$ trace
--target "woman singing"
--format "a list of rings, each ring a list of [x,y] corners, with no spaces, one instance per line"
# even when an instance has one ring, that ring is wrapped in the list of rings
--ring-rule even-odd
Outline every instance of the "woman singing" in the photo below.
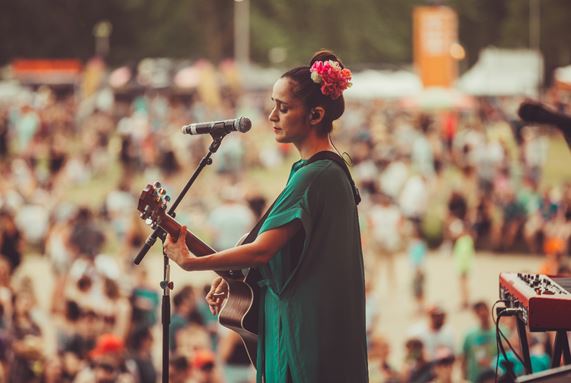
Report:
[[[257,268],[262,277],[261,286],[257,363],[258,382],[368,382],[365,325],[364,271],[354,187],[343,167],[331,159],[311,159],[319,152],[334,152],[329,136],[333,122],[344,113],[343,91],[350,85],[351,73],[333,53],[323,50],[315,54],[309,65],[295,68],[287,72],[275,83],[272,93],[273,108],[269,117],[277,143],[293,143],[302,158],[293,164],[287,184],[275,203],[253,242],[206,256],[196,257],[188,250],[184,240],[175,241],[169,236],[165,244],[165,253],[185,270],[220,270],[252,267]],[[229,290],[223,279],[217,278],[206,298],[214,314],[218,313]],[[186,227],[181,227],[181,233],[186,233]]]

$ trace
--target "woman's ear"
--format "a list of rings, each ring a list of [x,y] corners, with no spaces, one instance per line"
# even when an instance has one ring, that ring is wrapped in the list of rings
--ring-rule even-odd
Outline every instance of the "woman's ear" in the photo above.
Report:
[[[310,111],[309,119],[310,125],[314,125],[312,126],[318,125],[322,122],[325,115],[325,110],[322,106],[313,107]]]

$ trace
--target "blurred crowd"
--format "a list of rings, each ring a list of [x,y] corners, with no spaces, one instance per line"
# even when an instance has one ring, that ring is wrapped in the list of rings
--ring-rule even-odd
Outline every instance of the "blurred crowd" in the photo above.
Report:
[[[180,127],[186,123],[249,116],[255,124],[250,134],[228,134],[217,153],[207,179],[181,207],[177,219],[191,227],[199,227],[200,234],[217,250],[232,247],[255,223],[286,179],[274,179],[274,172],[294,160],[290,147],[274,143],[266,121],[269,110],[269,91],[246,94],[227,93],[216,106],[202,100],[199,94],[179,95],[162,90],[111,95],[104,93],[89,105],[71,89],[36,87],[28,100],[15,100],[0,106],[0,382],[157,382],[160,378],[160,318],[161,290],[150,281],[144,264],[135,267],[131,262],[150,231],[137,214],[138,195],[144,185],[159,179],[173,193],[183,184],[206,153],[210,143],[208,135],[181,140]],[[550,142],[549,135],[517,123],[514,112],[519,98],[481,100],[474,110],[427,112],[405,110],[396,101],[348,101],[345,115],[334,130],[334,143],[351,154],[352,171],[364,198],[360,210],[366,266],[371,381],[450,382],[455,368],[470,382],[494,381],[497,351],[495,330],[490,313],[491,302],[474,302],[467,283],[478,251],[515,252],[546,256],[541,274],[566,274],[571,230],[571,180],[554,185],[542,183]],[[173,290],[169,374],[171,382],[251,382],[254,374],[237,335],[221,327],[202,299],[206,286],[188,284]],[[376,325],[378,314],[375,291],[394,278],[407,278],[422,321],[402,336],[407,358],[394,369],[390,359],[390,347]],[[425,295],[425,263],[431,248],[449,255],[456,268],[461,292],[460,308],[473,310],[476,327],[466,335],[461,345],[455,344],[443,309]],[[45,256],[51,267],[40,272],[54,280],[51,302],[38,302],[37,290],[43,283],[19,272],[29,256]],[[545,338],[532,338],[535,371],[549,367],[549,351]],[[395,257],[405,254],[411,266],[408,275],[398,277],[394,271]],[[279,184],[263,188],[252,172]],[[517,334],[509,325],[504,330],[514,343]]]

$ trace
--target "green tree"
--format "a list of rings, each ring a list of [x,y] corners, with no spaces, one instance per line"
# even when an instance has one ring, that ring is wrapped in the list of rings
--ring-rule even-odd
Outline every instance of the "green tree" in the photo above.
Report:
[[[0,64],[4,64],[17,57],[75,57],[86,60],[94,54],[93,26],[99,21],[108,20],[113,24],[108,61],[114,64],[134,62],[144,57],[206,58],[215,61],[233,56],[233,24],[234,2],[229,0],[0,0]],[[419,0],[354,0],[350,2],[338,0],[250,0],[251,44],[252,61],[268,65],[270,50],[275,47],[286,48],[286,65],[306,64],[312,53],[321,48],[334,49],[351,67],[368,66],[407,65],[412,62],[412,11],[414,6],[428,4]],[[508,48],[529,48],[529,0],[450,0],[445,3],[457,11],[459,19],[459,39],[467,51],[467,65],[473,64],[483,48],[492,45]],[[566,39],[571,33],[571,5],[569,0],[531,0],[540,2],[541,34],[540,49],[544,52],[547,74],[556,66],[569,64],[571,60],[571,46]]]

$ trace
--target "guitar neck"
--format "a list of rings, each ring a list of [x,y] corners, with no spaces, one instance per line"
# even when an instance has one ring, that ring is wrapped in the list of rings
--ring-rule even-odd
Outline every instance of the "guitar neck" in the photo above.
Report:
[[[206,244],[191,232],[187,230],[185,241],[188,248],[192,253],[198,257],[209,255],[215,253],[216,251]],[[176,240],[178,240],[181,225],[173,218],[166,214],[159,220],[159,226],[169,234]],[[243,276],[240,270],[214,270],[217,274],[226,279],[235,279]]]

